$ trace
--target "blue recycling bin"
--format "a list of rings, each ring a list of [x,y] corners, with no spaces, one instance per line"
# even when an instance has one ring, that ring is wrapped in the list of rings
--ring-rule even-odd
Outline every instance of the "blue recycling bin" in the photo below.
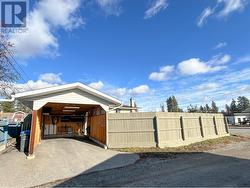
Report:
[[[0,145],[5,145],[6,147],[8,136],[8,122],[6,121],[1,121],[0,124]]]
[[[20,134],[20,152],[24,152],[27,153],[29,148],[30,131],[31,130],[25,130],[27,131],[22,131]]]

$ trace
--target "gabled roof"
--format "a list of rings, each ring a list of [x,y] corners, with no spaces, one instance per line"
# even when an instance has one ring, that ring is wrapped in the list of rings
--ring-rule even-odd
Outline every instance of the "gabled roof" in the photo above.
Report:
[[[77,82],[75,83],[62,85],[41,89],[30,91],[29,91],[18,93],[12,96],[13,98],[18,99],[26,99],[45,95],[59,92],[64,91],[75,89],[78,89],[82,91],[86,92],[95,96],[111,102],[117,104],[121,104],[123,103],[119,100],[111,96],[97,90],[84,84]]]
[[[137,107],[132,107],[128,105],[123,105],[118,109],[128,109],[137,110],[139,108]]]
[[[248,108],[241,113],[250,113],[250,108]]]

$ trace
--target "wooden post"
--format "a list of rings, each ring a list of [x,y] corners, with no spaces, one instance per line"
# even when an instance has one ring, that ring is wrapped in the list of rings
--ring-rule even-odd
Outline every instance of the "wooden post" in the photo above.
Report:
[[[161,145],[160,134],[160,130],[159,126],[160,128],[159,121],[157,114],[156,115],[153,120],[153,124],[155,129],[156,129],[156,135],[155,133],[156,139],[155,139],[157,147],[162,148],[163,148]]]
[[[205,136],[204,133],[204,129],[201,115],[199,118],[200,125],[201,135],[204,139]]]
[[[108,141],[109,137],[108,124],[108,112],[104,112],[106,113],[106,119],[105,117],[106,123],[106,145],[108,149]]]
[[[213,120],[214,124],[215,134],[218,135],[218,131],[217,127],[216,120],[215,116],[213,116]]]
[[[85,115],[84,130],[84,136],[88,136],[87,131],[88,122],[88,118],[89,112],[86,112]]]
[[[183,116],[180,117],[180,119],[181,131],[183,142],[185,140],[185,136],[184,123]]]
[[[229,132],[228,123],[226,117],[224,115],[224,120],[225,128],[227,135]]]
[[[37,112],[38,111],[34,110],[32,112],[32,117],[31,130],[30,134],[29,147],[28,157],[32,158],[34,152],[35,142],[36,127],[37,125],[36,126],[37,120]]]

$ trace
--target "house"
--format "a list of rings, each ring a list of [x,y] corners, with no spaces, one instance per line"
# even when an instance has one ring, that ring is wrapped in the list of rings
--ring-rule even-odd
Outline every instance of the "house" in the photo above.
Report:
[[[108,113],[125,112],[132,112],[137,111],[137,107],[134,106],[134,102],[131,98],[131,106],[124,106],[120,100],[101,92],[81,83],[73,83],[71,84],[61,85],[37,90],[18,93],[12,96],[12,100],[17,100],[31,109],[32,113],[31,132],[29,146],[29,156],[32,156],[37,146],[43,138],[67,137],[82,136],[87,135],[94,141],[101,145],[106,146],[108,141],[107,136],[107,117]]]
[[[118,108],[114,109],[116,110],[110,111],[110,113],[133,113],[138,112],[138,108],[139,109],[136,105],[135,100],[132,98],[130,98],[130,104],[128,105],[123,105]]]
[[[247,109],[240,113],[235,113],[231,115],[226,116],[228,123],[229,124],[234,125],[238,125],[247,120],[250,120],[250,108],[247,108]]]

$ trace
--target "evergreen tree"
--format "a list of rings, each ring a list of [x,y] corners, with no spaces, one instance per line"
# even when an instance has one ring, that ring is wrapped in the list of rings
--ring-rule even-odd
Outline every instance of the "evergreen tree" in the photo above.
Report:
[[[210,113],[211,110],[209,105],[207,103],[204,108],[206,113]]]
[[[178,103],[175,97],[176,96],[172,96],[173,108],[173,112],[179,112],[179,108]]]
[[[167,108],[168,112],[173,112],[173,106],[172,97],[169,97],[166,102],[167,104]]]
[[[178,111],[179,112],[183,112],[183,109],[179,108]]]
[[[14,108],[15,106],[15,111],[21,111],[27,113],[31,113],[31,110],[20,102],[19,101],[15,101],[15,105]],[[135,106],[136,108],[136,103]]]
[[[211,112],[216,113],[218,113],[219,109],[216,105],[217,104],[213,101],[212,100],[211,111]]]
[[[168,98],[166,102],[167,104],[168,113],[169,112],[179,112],[183,110],[179,108],[178,103],[175,97],[176,96],[172,96]]]
[[[204,107],[202,106],[200,106],[199,111],[200,112],[202,113],[205,112]]]
[[[191,113],[195,113],[199,112],[199,110],[197,106],[198,105],[194,106],[190,104],[187,108],[188,112]]]
[[[232,101],[230,105],[230,109],[231,113],[235,113],[238,112],[238,111],[236,102],[233,98]]]
[[[237,109],[240,113],[241,112],[247,109],[250,105],[249,99],[244,96],[239,96],[237,99],[238,104],[237,105]]]
[[[4,113],[9,112],[14,112],[15,110],[14,106],[14,102],[1,102],[1,109]]]

